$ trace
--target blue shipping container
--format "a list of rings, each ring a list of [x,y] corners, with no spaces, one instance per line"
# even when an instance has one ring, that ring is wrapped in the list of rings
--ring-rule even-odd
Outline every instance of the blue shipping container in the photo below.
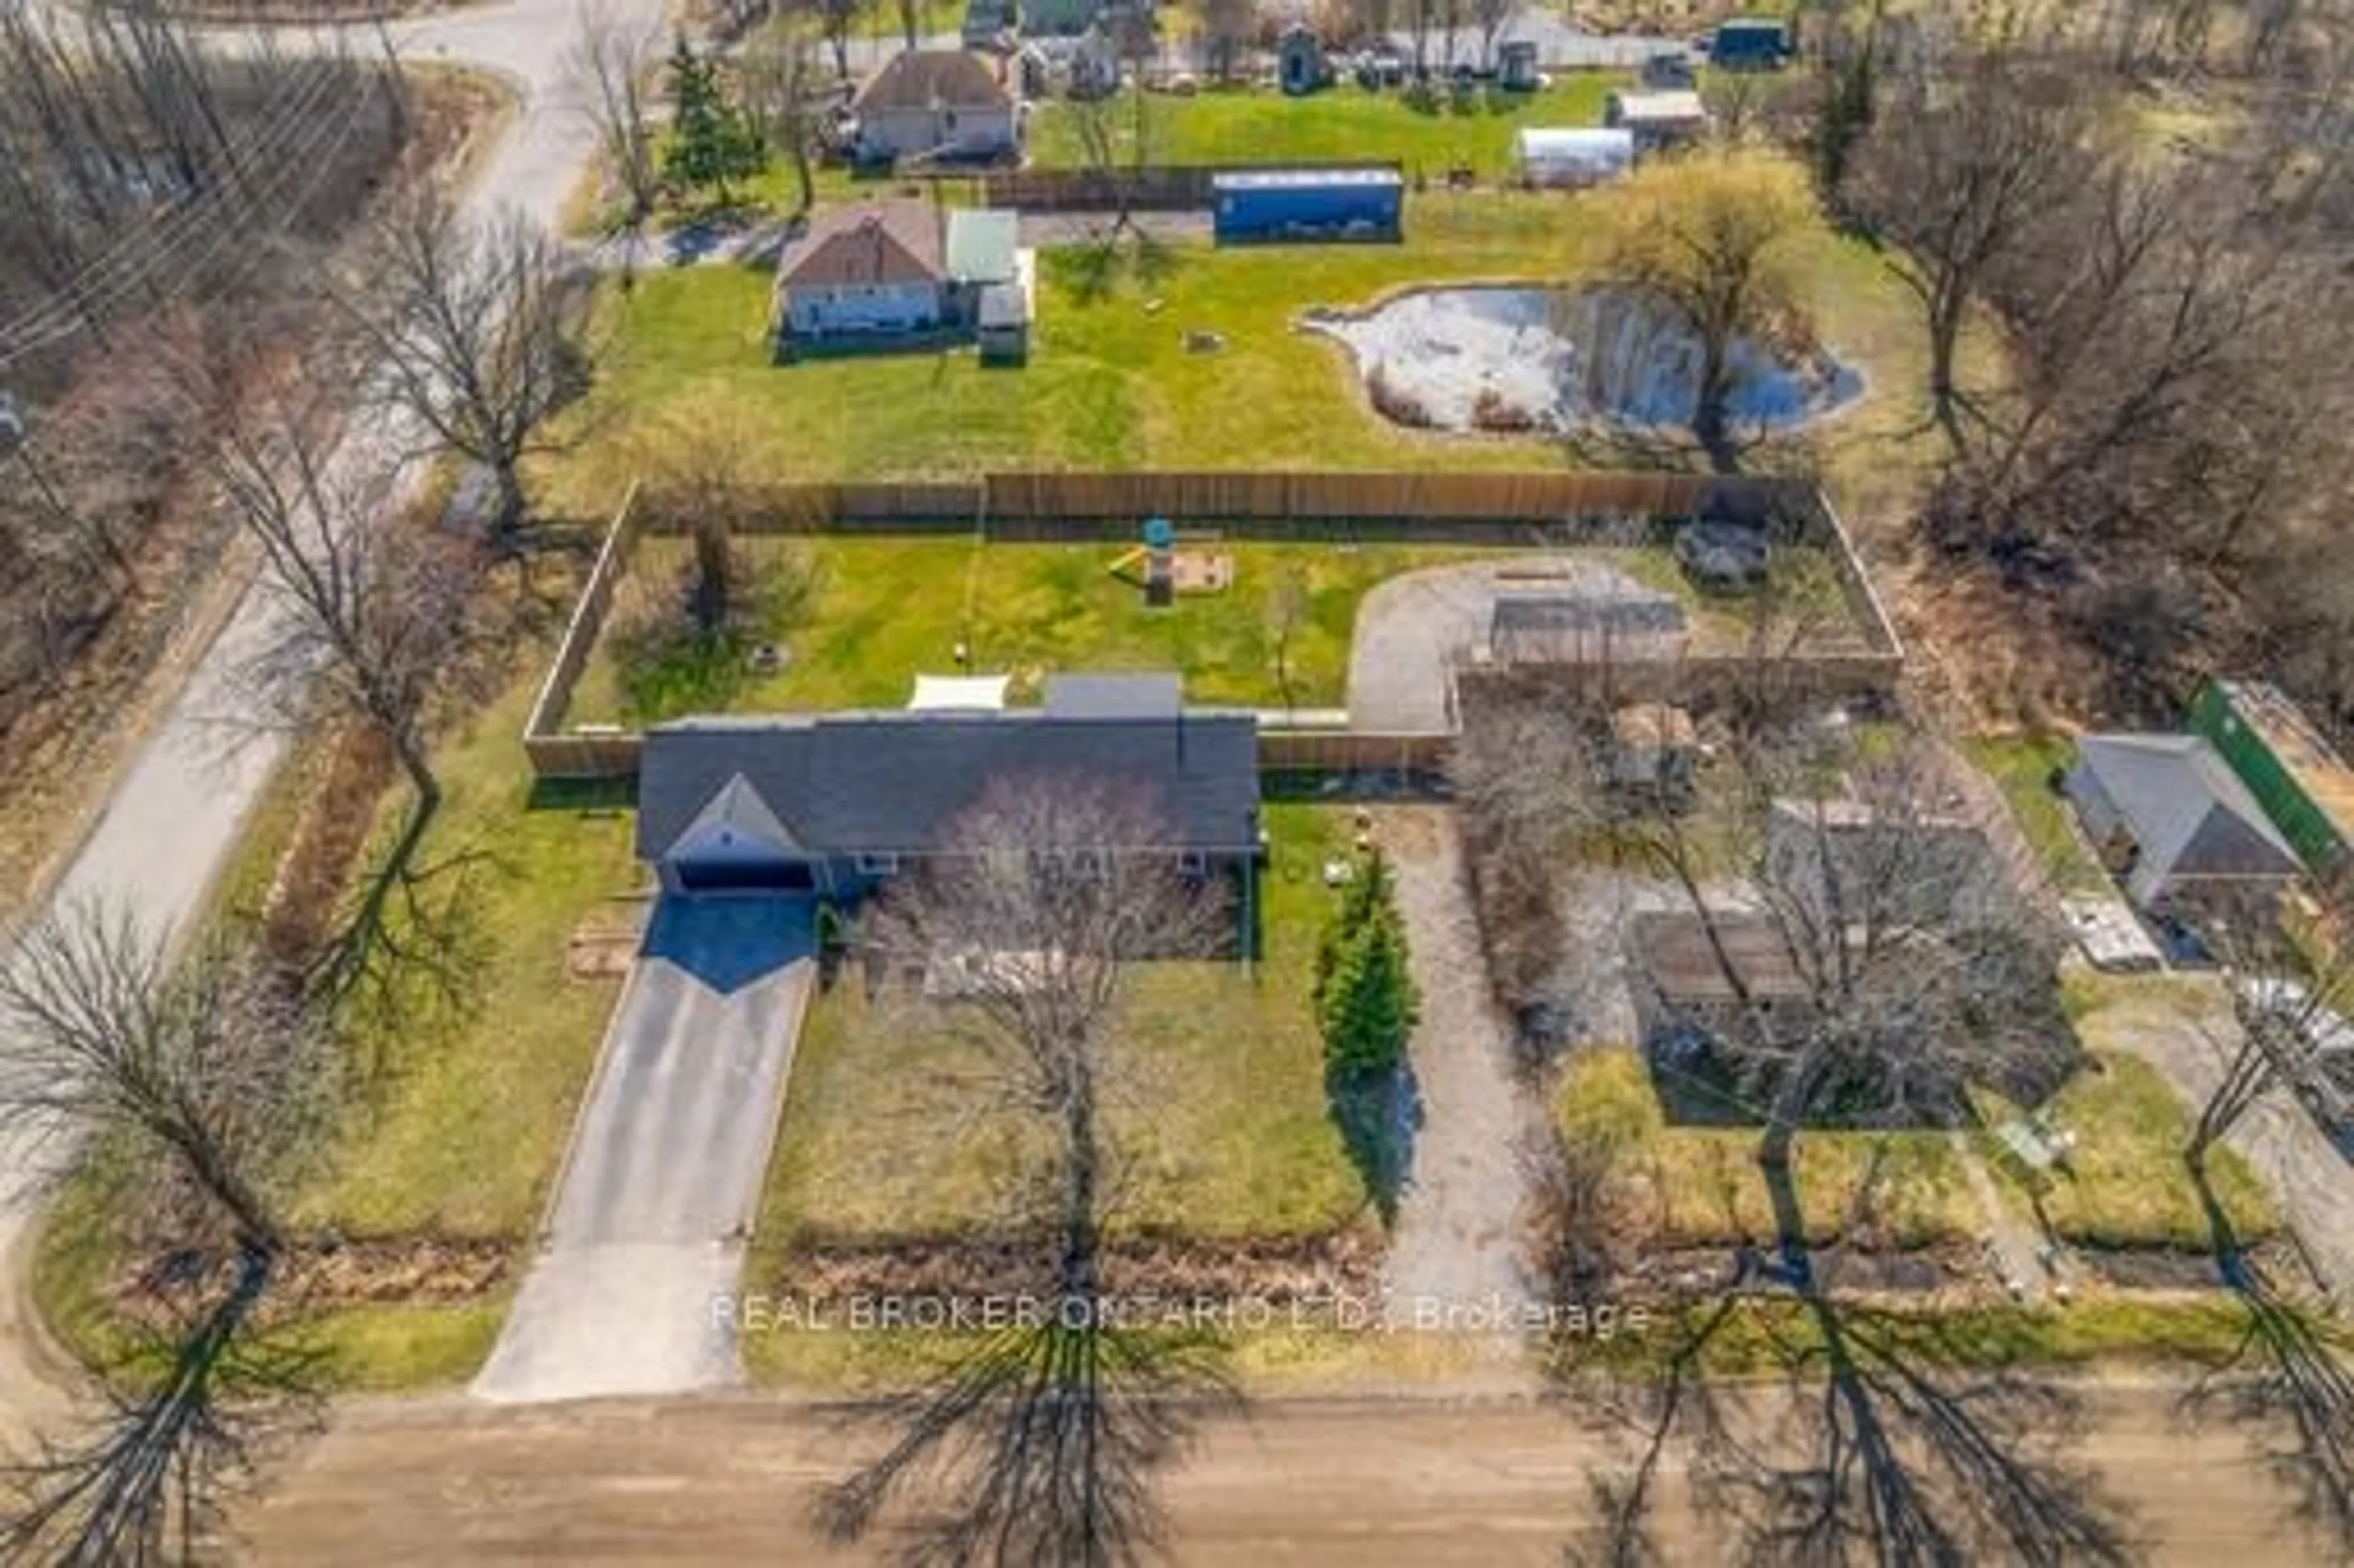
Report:
[[[1783,22],[1768,18],[1741,17],[1725,21],[1716,28],[1710,52],[1712,64],[1723,69],[1773,69],[1780,66],[1793,52],[1788,28]]]
[[[1401,234],[1403,178],[1395,169],[1230,171],[1213,176],[1214,234],[1219,244],[1292,240],[1396,240]]]

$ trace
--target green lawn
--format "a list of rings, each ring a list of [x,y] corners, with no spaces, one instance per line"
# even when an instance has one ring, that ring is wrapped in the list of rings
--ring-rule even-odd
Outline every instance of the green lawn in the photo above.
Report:
[[[1553,1098],[1555,1127],[1566,1148],[1608,1152],[1609,1187],[1618,1224],[1628,1237],[1666,1248],[1771,1243],[1775,1234],[1771,1199],[1756,1163],[1757,1130],[1668,1126],[1647,1070],[1635,1050],[1611,1047],[1583,1051],[1570,1065]],[[1942,1133],[1804,1132],[1797,1139],[1796,1180],[1808,1238],[1814,1245],[1865,1238],[1906,1247],[1965,1239],[1984,1230],[1951,1143]]]
[[[1607,92],[1630,79],[1617,73],[1563,72],[1541,93],[1513,93],[1486,90],[1459,101],[1450,97],[1419,107],[1400,92],[1365,92],[1348,83],[1306,98],[1288,98],[1271,89],[1218,88],[1208,84],[1193,98],[1148,96],[1144,135],[1150,162],[1176,165],[1262,164],[1332,160],[1396,160],[1409,176],[1441,182],[1451,165],[1469,164],[1483,182],[1499,183],[1511,175],[1511,147],[1521,127],[1599,126]],[[1030,161],[1042,167],[1083,167],[1087,161],[1072,108],[1058,101],[1040,105],[1032,122]],[[1132,119],[1125,103],[1112,107],[1118,160],[1124,165],[1133,154]]]
[[[2064,892],[2105,890],[2110,882],[2077,832],[2068,803],[2049,786],[2054,769],[2064,769],[2073,759],[2073,747],[2064,736],[1976,736],[1962,743],[1965,755],[1997,783],[2022,832],[2057,888]]]
[[[1438,193],[1410,198],[1403,245],[1263,247],[1220,250],[1200,241],[1171,245],[1100,288],[1086,251],[1055,249],[1041,255],[1040,317],[1026,367],[981,369],[970,353],[886,355],[774,365],[767,337],[771,279],[757,270],[717,266],[664,270],[607,296],[599,388],[575,417],[576,449],[546,465],[546,497],[564,515],[600,517],[634,471],[639,437],[663,408],[706,397],[746,411],[762,440],[757,463],[779,478],[961,477],[986,467],[1415,469],[1557,467],[1626,458],[1538,437],[1448,435],[1400,429],[1371,410],[1345,350],[1296,327],[1300,313],[1316,305],[1364,306],[1403,287],[1445,281],[1568,281],[1593,275],[1621,209],[1612,194]],[[1868,503],[1909,486],[1936,449],[1923,430],[1918,307],[1872,251],[1823,227],[1797,241],[1807,306],[1831,348],[1861,367],[1871,386],[1863,399],[1821,428],[1819,456]],[[1213,353],[1188,352],[1184,341],[1195,330],[1215,331],[1225,345]]]
[[[2185,1169],[2182,1156],[2193,1126],[2191,1112],[2156,1067],[2125,1051],[2095,1048],[2087,1065],[2045,1107],[2049,1118],[2077,1139],[2064,1169],[2033,1179],[1988,1139],[1987,1160],[2022,1213],[2038,1213],[2057,1238],[2093,1248],[2170,1248],[2196,1252],[2210,1249],[2213,1234],[2197,1189]],[[2216,1149],[2207,1158],[2214,1194],[2243,1242],[2253,1242],[2277,1231],[2281,1220],[2270,1193],[2243,1160],[2230,1149]],[[2141,1027],[2116,1013],[2152,1002],[2106,1004],[2077,1024],[2089,1043],[2110,1037],[2114,1029]],[[2010,1113],[1990,1098],[1986,1107],[1990,1125]]]
[[[1873,1342],[1923,1371],[2054,1367],[2218,1366],[2247,1355],[2249,1321],[2245,1307],[2221,1293],[2199,1298],[2123,1296],[2081,1299],[2064,1308],[2032,1308],[2004,1305],[1885,1308],[1847,1304],[1840,1311],[1845,1334],[1868,1333]],[[1818,1376],[1827,1351],[1821,1320],[1808,1305],[1787,1298],[1747,1300],[1741,1310],[1723,1319],[1690,1365],[1686,1354],[1701,1327],[1716,1315],[1717,1302],[1705,1301],[1668,1315],[1654,1314],[1639,1331],[1620,1332],[1606,1341],[1575,1337],[1558,1346],[1551,1365],[1564,1375],[1598,1364],[1636,1378],[1699,1372],[1721,1379],[1785,1378],[1799,1369]],[[2310,1320],[2318,1333],[2336,1343],[2346,1337],[2335,1321],[2314,1314]]]
[[[529,773],[517,736],[538,676],[535,658],[525,658],[512,687],[438,748],[449,800],[427,843],[428,859],[486,853],[470,927],[480,969],[472,1008],[457,1013],[425,1003],[405,1022],[370,1027],[354,1048],[381,1065],[376,1085],[355,1109],[298,1208],[300,1219],[365,1234],[428,1231],[523,1240],[535,1227],[618,990],[613,980],[573,979],[567,967],[567,942],[579,924],[641,884],[627,813],[532,809]]]
[[[1136,580],[1112,572],[1129,551],[1118,544],[987,544],[937,535],[750,542],[753,551],[791,551],[815,572],[819,588],[803,620],[766,631],[790,653],[788,664],[770,677],[739,676],[732,660],[716,679],[654,684],[624,670],[620,631],[635,620],[673,616],[688,547],[677,539],[644,540],[567,715],[567,722],[641,724],[716,705],[750,711],[904,705],[917,673],[954,673],[956,643],[967,644],[973,670],[1013,674],[1015,700],[1034,699],[1044,673],[1058,670],[1175,669],[1183,672],[1193,700],[1278,708],[1288,698],[1276,659],[1275,589],[1296,574],[1305,596],[1288,653],[1290,706],[1341,705],[1358,604],[1377,583],[1405,571],[1497,554],[1464,546],[1375,545],[1360,546],[1235,542],[1205,546],[1232,557],[1235,585],[1223,592],[1182,596],[1172,608],[1147,609]],[[1738,614],[1697,597],[1666,550],[1624,548],[1583,552],[1685,599],[1702,645],[1735,650],[1746,631]],[[1833,573],[1828,557],[1815,551],[1783,552],[1794,580]]]
[[[1250,971],[1232,962],[1142,966],[1129,978],[1116,1055],[1125,1087],[1112,1116],[1125,1171],[1113,1228],[1129,1234],[1208,1239],[1317,1237],[1355,1224],[1366,1207],[1363,1187],[1326,1116],[1320,1049],[1306,998],[1315,943],[1331,900],[1318,870],[1347,830],[1342,812],[1301,805],[1270,804],[1265,813],[1274,859],[1263,882],[1267,953]],[[752,1283],[777,1279],[783,1257],[797,1247],[960,1237],[986,1228],[1034,1163],[1019,1116],[977,1111],[969,1072],[983,1047],[942,1012],[893,988],[873,1003],[849,977],[813,1004],[801,1040],[758,1225]]]

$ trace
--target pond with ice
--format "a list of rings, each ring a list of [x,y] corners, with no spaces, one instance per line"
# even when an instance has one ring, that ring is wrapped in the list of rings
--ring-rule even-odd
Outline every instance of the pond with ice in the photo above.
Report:
[[[1397,422],[1455,430],[1566,429],[1582,425],[1688,427],[1695,410],[1701,355],[1691,331],[1658,301],[1630,289],[1470,286],[1415,290],[1364,312],[1312,311],[1302,323],[1349,346],[1378,410]],[[1790,429],[1840,407],[1861,395],[1861,376],[1821,350],[1788,355],[1745,336],[1733,345],[1729,421],[1734,429]]]

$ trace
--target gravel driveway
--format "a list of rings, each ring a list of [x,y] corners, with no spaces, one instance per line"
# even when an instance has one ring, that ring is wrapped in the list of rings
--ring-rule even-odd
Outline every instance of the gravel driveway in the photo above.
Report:
[[[809,909],[798,901],[731,899],[663,902],[617,1008],[565,1168],[546,1240],[473,1393],[488,1400],[527,1403],[620,1393],[673,1393],[735,1383],[740,1376],[735,1337],[715,1308],[736,1290],[814,968]]]
[[[1500,1307],[1515,1314],[1538,1298],[1527,1260],[1528,1148],[1543,1132],[1537,1108],[1514,1075],[1511,1028],[1493,1002],[1453,814],[1442,808],[1394,808],[1376,813],[1375,837],[1394,864],[1422,1012],[1410,1051],[1424,1112],[1384,1275],[1390,1319],[1395,1325],[1437,1327],[1426,1314],[1448,1313],[1455,1327],[1479,1327],[1478,1316]]]
[[[1654,601],[1665,597],[1589,556],[1500,552],[1493,558],[1414,571],[1382,581],[1361,600],[1352,636],[1347,699],[1351,727],[1378,734],[1442,734],[1456,730],[1454,673],[1489,648],[1498,599],[1509,591],[1601,601]]]

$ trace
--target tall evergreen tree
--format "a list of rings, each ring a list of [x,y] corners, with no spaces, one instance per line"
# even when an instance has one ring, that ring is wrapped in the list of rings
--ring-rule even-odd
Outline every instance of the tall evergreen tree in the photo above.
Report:
[[[730,100],[715,62],[696,53],[683,31],[677,35],[668,66],[673,113],[672,134],[663,154],[664,175],[671,183],[695,190],[711,189],[723,206],[730,200],[729,181],[757,174],[766,162],[766,144],[750,118]]]
[[[1320,948],[1313,997],[1325,1043],[1328,1071],[1346,1079],[1364,1079],[1393,1072],[1403,1063],[1407,1038],[1416,1019],[1418,1001],[1407,967],[1404,927],[1395,901],[1394,875],[1378,850],[1364,855]]]
[[[1363,926],[1341,951],[1324,990],[1322,1018],[1328,1070],[1347,1077],[1363,1079],[1394,1073],[1403,1063],[1407,1041],[1418,1015],[1418,999],[1406,966],[1405,945],[1394,911],[1387,909]]]

